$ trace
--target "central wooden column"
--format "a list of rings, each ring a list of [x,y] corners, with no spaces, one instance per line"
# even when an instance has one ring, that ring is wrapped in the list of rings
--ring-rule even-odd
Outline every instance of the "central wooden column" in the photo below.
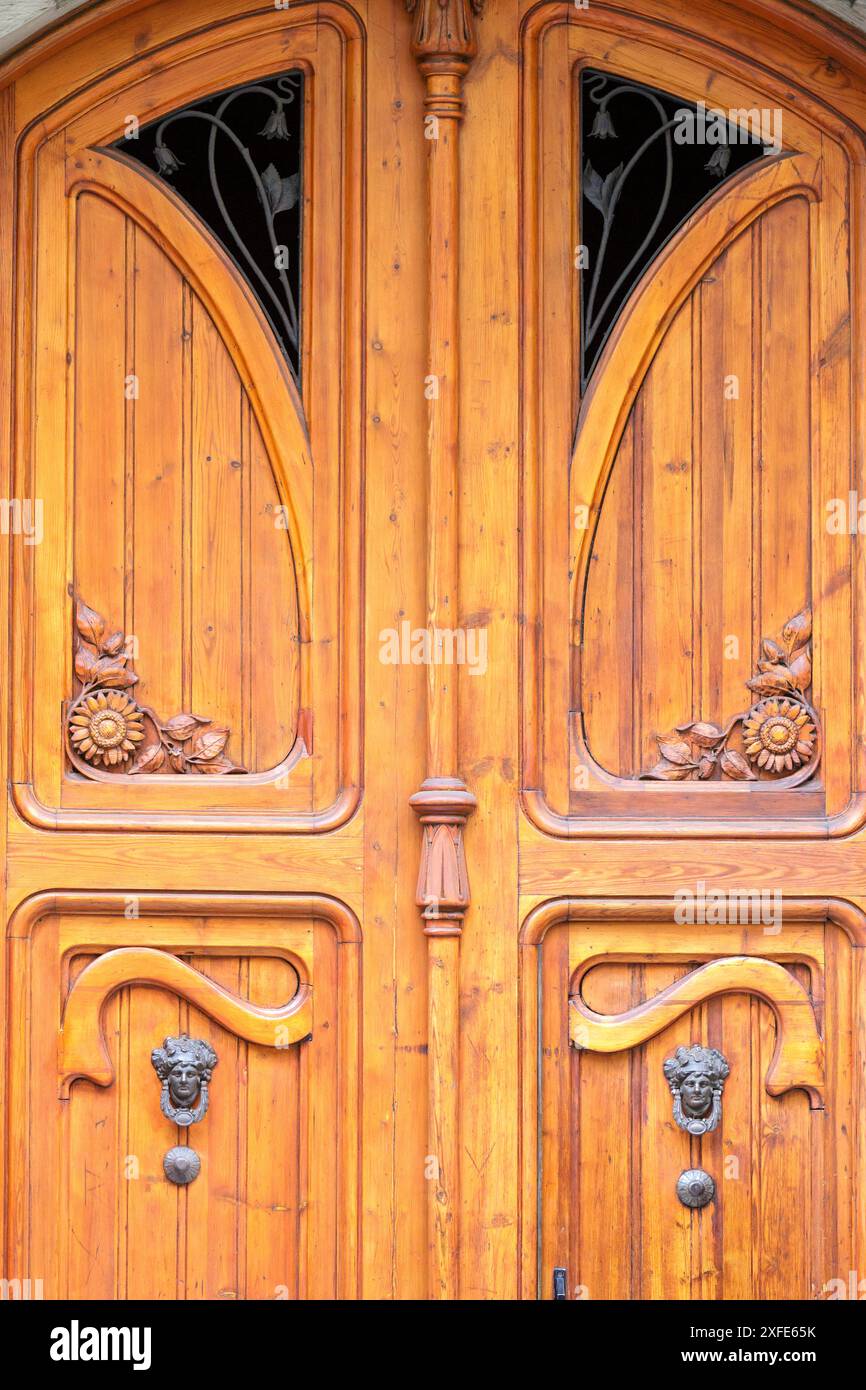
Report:
[[[463,113],[462,81],[477,50],[473,14],[479,14],[484,0],[407,0],[407,8],[416,14],[412,48],[427,87],[424,134],[428,143],[429,240],[428,488],[426,578],[427,620],[434,657],[428,667],[426,781],[410,801],[422,823],[422,846],[417,895],[428,943],[429,1158],[435,1163],[435,1176],[429,1176],[429,1297],[448,1300],[459,1298],[459,953],[463,919],[470,903],[463,837],[465,825],[477,802],[458,774],[458,666],[436,661],[436,630],[459,628],[458,494],[459,490],[459,134]]]

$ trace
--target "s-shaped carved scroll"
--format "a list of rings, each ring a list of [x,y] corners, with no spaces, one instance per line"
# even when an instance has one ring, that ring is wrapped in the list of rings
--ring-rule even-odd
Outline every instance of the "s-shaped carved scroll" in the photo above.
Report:
[[[66,1001],[59,1044],[60,1094],[66,1098],[73,1080],[83,1077],[101,1086],[112,1085],[114,1074],[104,1035],[103,1018],[106,1001],[120,989],[134,984],[170,990],[243,1040],[280,1049],[310,1037],[312,1022],[312,986],[302,982],[294,996],[283,1006],[265,1007],[255,1005],[222,987],[174,955],[153,948],[131,947],[106,951],[84,969],[73,985]]]
[[[767,1092],[776,1097],[791,1089],[807,1090],[812,1108],[820,1108],[824,1073],[824,1049],[811,999],[799,981],[779,963],[758,957],[738,956],[712,960],[629,1011],[616,1015],[599,1015],[588,1008],[579,992],[571,998],[570,1039],[575,1048],[608,1053],[629,1049],[653,1037],[706,1000],[727,993],[744,993],[760,997],[773,1009],[776,1021],[776,1044],[765,1082]]]

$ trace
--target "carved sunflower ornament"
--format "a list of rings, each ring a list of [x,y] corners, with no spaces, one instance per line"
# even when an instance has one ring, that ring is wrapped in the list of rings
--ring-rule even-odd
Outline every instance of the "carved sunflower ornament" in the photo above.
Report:
[[[814,752],[816,731],[805,706],[795,700],[781,699],[767,699],[756,704],[746,717],[743,727],[746,753],[751,762],[770,772],[791,772],[810,760]]]
[[[127,761],[145,737],[142,712],[127,695],[114,691],[98,690],[84,697],[70,718],[70,737],[75,750],[91,763],[112,766]]]
[[[108,632],[105,618],[79,600],[76,610],[77,640],[73,667],[80,686],[66,713],[69,758],[77,771],[93,777],[99,769],[115,773],[144,774],[166,773],[210,775],[247,772],[225,753],[231,731],[226,727],[212,727],[210,719],[183,712],[164,722],[148,706],[139,704],[128,692],[140,679],[129,667],[132,642],[120,631]]]
[[[812,616],[808,607],[786,622],[779,641],[764,637],[756,673],[745,685],[759,698],[749,711],[733,716],[724,728],[704,720],[678,725],[674,733],[656,738],[661,756],[654,767],[640,774],[641,778],[659,781],[709,780],[719,776],[740,781],[756,781],[761,777],[787,777],[798,783],[813,775],[819,762],[819,729],[817,716],[806,698],[811,684],[812,668],[811,648]],[[742,752],[728,744],[738,728],[742,738]]]

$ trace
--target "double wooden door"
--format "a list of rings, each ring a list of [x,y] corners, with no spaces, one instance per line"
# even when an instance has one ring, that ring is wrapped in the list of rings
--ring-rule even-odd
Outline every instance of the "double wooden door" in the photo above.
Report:
[[[4,1276],[68,1298],[781,1298],[841,1296],[866,1257],[863,955],[866,905],[863,653],[864,272],[862,239],[866,53],[845,29],[777,1],[523,2],[211,3],[206,27],[192,0],[104,0],[10,56],[0,74],[4,528],[10,536],[3,623],[4,904]]]

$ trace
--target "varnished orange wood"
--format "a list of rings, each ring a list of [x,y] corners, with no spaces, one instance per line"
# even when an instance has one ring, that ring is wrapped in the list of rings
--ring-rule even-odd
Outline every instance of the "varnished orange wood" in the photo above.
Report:
[[[541,1183],[532,1145],[535,1120],[526,1133],[524,1233],[534,1232],[537,1194],[543,1271],[553,1262],[569,1268],[574,1298],[819,1297],[830,1267],[859,1247],[858,1221],[847,1203],[847,1111],[857,1087],[849,967],[861,972],[864,914],[852,905],[813,899],[787,900],[781,930],[774,936],[757,927],[726,926],[680,927],[673,922],[673,901],[571,899],[543,903],[526,921],[524,1027],[538,1031],[541,1071],[528,1056],[522,1086],[541,1123]],[[740,1085],[726,1086],[721,1130],[706,1136],[696,1154],[670,1120],[670,1096],[662,1071],[663,1060],[680,1044],[698,1039],[723,1050]],[[820,1109],[810,1111],[803,1097],[780,1098],[770,1072],[784,1045],[784,1024],[772,1024],[772,1011],[744,999],[733,980],[739,972],[745,985],[753,971],[797,1003],[793,1005],[794,1029],[805,1045],[794,1065],[806,1090],[820,1086]],[[679,1171],[697,1161],[722,1181],[723,1226],[700,1212],[685,1213],[672,1193]],[[599,1260],[590,1245],[599,1184],[616,1186],[616,1222],[632,1258]],[[653,1018],[654,1003],[679,997],[694,1004],[650,1041],[639,1022]],[[733,986],[715,1002],[699,1005],[699,981],[716,973]],[[595,1055],[591,1048],[626,1042],[631,1029],[631,1050]],[[633,1141],[623,1143],[623,1121],[640,1114]],[[828,1084],[841,1064],[848,1078],[830,1094]],[[749,953],[734,962],[726,954],[734,942]],[[814,1184],[819,1184],[823,1200],[812,1208]],[[534,1272],[527,1263],[523,1276],[534,1289]],[[568,1059],[568,1031],[579,1040]],[[584,1003],[563,1008],[567,996]],[[825,1001],[832,999],[832,1027]]]
[[[101,1298],[547,1298],[553,1264],[565,1266],[573,1297],[816,1298],[828,1279],[862,1266],[866,1244],[866,1012],[863,1008],[864,818],[863,543],[825,530],[826,499],[865,491],[864,41],[813,7],[777,0],[600,0],[582,11],[566,0],[414,0],[304,0],[281,11],[266,0],[177,0],[108,0],[71,15],[0,66],[0,302],[1,495],[44,498],[42,545],[11,535],[0,606],[4,894],[5,1276],[41,1269],[50,1295]],[[786,153],[723,186],[657,260],[634,295],[583,402],[579,382],[579,72],[587,64],[721,106],[783,108]],[[212,92],[297,64],[306,72],[303,389],[299,391],[232,263],[160,179],[107,152],[131,111],[145,121]],[[658,721],[733,713],[758,642],[811,598],[815,689],[824,728],[820,780],[786,792],[636,784]],[[142,687],[167,716],[176,698],[226,722],[253,772],[240,779],[81,778],[64,763],[61,708],[72,687],[74,589],[140,638]],[[204,1171],[185,1194],[165,1182],[161,1159],[171,1140],[148,1056],[167,1034],[187,1029],[219,1050],[209,1114],[193,1135]],[[702,1040],[732,1061],[719,1129],[693,1142],[674,1129],[662,1062],[679,1043]],[[698,886],[787,892],[782,931],[673,923],[675,893]],[[381,635],[406,621],[485,633],[487,672],[382,660]],[[249,1021],[286,1003],[298,977],[310,983],[311,1041],[277,1049],[243,1035]],[[80,1077],[58,1101],[58,1053],[66,1001],[89,1068],[104,1033],[114,1079],[102,1086]],[[800,1014],[815,1021],[793,1069],[821,1094],[768,1094],[766,1074]],[[681,1209],[672,1190],[682,1167],[700,1161],[718,1180],[717,1204],[701,1217]],[[568,1043],[577,991],[604,1037],[629,1019],[626,1050],[579,1052]],[[277,503],[288,510],[279,556],[249,522]],[[652,1037],[642,1031],[663,992],[691,1006]],[[134,406],[103,387],[126,367],[140,369],[144,393]],[[784,1023],[746,981],[786,992]],[[731,371],[742,379],[735,409],[714,386]],[[738,661],[718,656],[729,632],[742,639]],[[696,979],[722,978],[722,993],[693,992]],[[586,501],[593,525],[575,529],[573,507]],[[159,983],[135,984],[155,955]]]
[[[102,953],[77,978],[66,1000],[61,1034],[59,1064],[62,1095],[66,1095],[72,1082],[80,1076],[105,1087],[112,1084],[114,1073],[102,1033],[102,1017],[107,1001],[120,989],[140,985],[163,988],[196,1007],[237,1037],[266,1046],[285,1046],[309,1037],[312,1021],[309,983],[303,983],[286,1005],[267,1008],[246,1004],[235,994],[207,980],[176,957],[149,948],[122,948]]]
[[[478,48],[470,0],[415,0],[407,7],[415,11],[412,49],[426,84],[429,249],[428,354],[427,513],[426,546],[427,629],[435,645],[438,633],[454,632],[459,619],[460,372],[460,183],[459,136],[463,111],[462,82]],[[429,1297],[452,1300],[460,1296],[460,1173],[461,1157],[459,1103],[459,945],[463,916],[471,900],[462,833],[476,802],[458,775],[459,747],[457,674],[453,666],[432,660],[427,666],[427,779],[411,801],[424,827],[416,902],[423,910],[428,946],[429,1158],[434,1170],[428,1177]]]
[[[673,337],[669,343],[670,373],[678,394],[667,388],[660,393],[658,410],[635,408],[626,445],[628,453],[643,430],[645,470],[652,476],[655,462],[668,460],[687,470],[679,479],[658,475],[655,512],[651,495],[644,499],[636,489],[633,499],[636,531],[643,526],[647,543],[646,572],[635,584],[648,609],[644,638],[640,636],[640,614],[634,613],[630,633],[618,648],[608,638],[606,654],[585,655],[599,625],[598,589],[589,592],[589,559],[609,565],[616,555],[601,556],[596,542],[598,511],[610,471],[599,464],[610,450],[618,447],[643,382],[649,383],[666,369],[655,357],[683,302],[669,278],[683,273],[688,283],[691,254],[715,256],[714,249],[728,244],[728,235],[720,226],[699,249],[714,217],[732,218],[729,234],[737,236],[734,226],[741,217],[745,226],[763,209],[771,210],[783,184],[789,181],[800,208],[804,197],[813,201],[806,234],[806,220],[800,218],[802,259],[808,245],[845,236],[844,218],[837,220],[837,207],[822,169],[821,141],[812,125],[790,110],[771,77],[767,89],[767,104],[784,106],[786,149],[797,153],[751,172],[764,191],[750,214],[738,194],[749,182],[748,172],[700,209],[649,269],[612,334],[605,360],[591,380],[585,401],[577,401],[572,390],[577,333],[570,330],[561,307],[569,285],[562,253],[562,179],[573,194],[580,181],[574,153],[577,138],[576,119],[564,126],[563,101],[575,101],[573,90],[566,99],[562,56],[567,53],[573,75],[584,65],[605,67],[609,62],[611,35],[616,34],[617,70],[641,82],[657,83],[659,71],[652,43],[653,28],[643,14],[654,6],[635,5],[634,12],[590,13],[575,17],[568,6],[549,4],[534,8],[524,27],[524,228],[524,320],[526,340],[523,459],[525,541],[523,576],[526,615],[523,657],[524,691],[523,795],[526,814],[544,832],[570,838],[597,835],[616,837],[624,832],[639,839],[651,835],[653,821],[665,833],[679,836],[772,835],[843,836],[860,827],[865,807],[856,782],[840,792],[852,751],[851,744],[834,766],[831,798],[800,799],[791,810],[781,800],[767,805],[762,788],[749,784],[738,787],[742,803],[718,803],[710,786],[701,787],[697,800],[680,783],[661,786],[617,782],[606,776],[587,744],[587,728],[594,714],[584,703],[595,689],[617,687],[624,692],[633,692],[654,732],[665,732],[655,726],[654,697],[665,703],[664,681],[670,686],[685,681],[683,649],[688,649],[699,674],[707,644],[692,639],[690,612],[702,603],[699,586],[693,596],[686,573],[679,582],[669,578],[668,562],[699,548],[691,516],[684,532],[686,502],[699,507],[700,489],[690,487],[692,471],[700,465],[718,468],[711,452],[711,433],[703,431],[704,408],[709,406],[709,397],[695,404],[683,401],[683,373],[676,364],[686,365],[691,378],[691,356],[685,363],[682,342],[678,359]],[[774,403],[761,405],[746,424],[749,402],[744,396],[737,412],[727,412],[738,417],[739,441],[760,454],[760,440],[765,437],[768,469],[778,466],[777,482],[769,482],[777,501],[767,504],[766,543],[755,560],[781,572],[767,582],[766,604],[772,608],[778,599],[773,584],[783,582],[784,565],[774,565],[773,556],[791,555],[789,584],[800,589],[803,564],[790,550],[794,485],[791,460],[775,448],[776,432],[791,427],[789,402],[797,395],[798,438],[811,433],[813,476],[817,454],[829,457],[836,449],[838,414],[819,410],[813,398],[810,425],[806,420],[818,375],[813,370],[811,384],[803,372],[797,348],[774,347],[774,330],[767,319],[759,328],[757,370],[765,398],[777,387]],[[716,102],[733,107],[748,105],[742,85],[748,66],[748,54],[740,53],[736,64],[722,62],[698,22],[685,42],[667,55],[666,88],[685,96],[706,91],[710,72]],[[840,376],[851,369],[847,340],[847,319],[838,313],[839,279],[817,273],[810,278],[798,275],[791,293],[782,294],[778,277],[772,293],[802,325],[811,316],[814,334],[823,335],[822,322],[835,324],[829,333],[841,350],[830,352]],[[846,600],[851,580],[836,582],[840,595],[825,609],[822,599],[820,622],[826,641],[842,654],[862,640],[857,620]],[[843,655],[821,668],[828,693],[818,698],[838,710],[840,719],[848,719],[850,678]],[[589,509],[589,525],[575,523],[565,551],[562,523],[566,503],[561,494],[559,455],[571,445],[571,429],[577,424],[568,504],[569,522],[583,507]],[[813,567],[851,564],[842,546],[827,538],[823,515],[815,524],[809,562]],[[853,170],[857,162],[852,129],[835,113],[827,119],[825,142]],[[634,778],[645,764],[645,750],[628,739],[622,720],[605,726],[623,738],[622,757]],[[639,553],[633,562],[620,563],[614,608],[621,623],[629,605],[627,572],[642,562]],[[618,809],[611,785],[628,792],[629,801],[639,798],[640,816]],[[647,311],[645,343],[622,351],[642,312]],[[683,419],[690,417],[700,449],[695,458],[683,448]],[[640,640],[647,642],[655,666],[640,685]],[[575,409],[570,419],[549,402],[560,400],[568,382]],[[691,709],[693,689],[700,695],[698,678],[677,696],[687,696],[686,711],[678,720],[701,717]],[[672,550],[660,570],[657,551],[662,534]],[[862,427],[859,398],[855,396],[845,408]],[[570,640],[572,656],[570,680],[562,664],[562,652]],[[784,256],[771,256],[776,277],[786,274]],[[662,584],[660,575],[668,575],[667,593],[659,594],[661,606],[654,604],[653,594]],[[809,549],[808,516],[805,536],[797,524],[797,546]],[[739,639],[748,646],[758,641],[749,624]],[[782,335],[788,344],[803,340],[803,328]],[[582,690],[583,656],[591,674],[588,690]],[[608,549],[614,544],[615,526],[609,524],[605,536]],[[707,266],[694,265],[694,285],[707,271]],[[790,236],[786,238],[786,256],[796,256]],[[658,633],[655,614],[663,614],[664,632]],[[563,159],[570,160],[571,177],[562,170]],[[573,221],[575,243],[579,240],[576,210]],[[798,827],[794,818],[801,816],[810,824]],[[855,274],[850,293],[856,294],[859,281]],[[699,372],[695,372],[696,390],[702,390]],[[563,729],[568,729],[568,748],[563,745]],[[700,575],[700,562],[696,557],[692,568]],[[810,508],[808,498],[800,496],[804,509]],[[628,669],[632,660],[638,661],[638,671]],[[700,364],[706,356],[702,352],[693,359]],[[754,302],[760,302],[761,287],[759,283]],[[596,732],[605,718],[596,719]],[[549,98],[555,88],[559,100]],[[537,184],[544,170],[543,188]],[[685,330],[679,323],[679,340]]]
[[[738,957],[726,957],[705,964],[639,1005],[618,1015],[604,1016],[588,1008],[579,993],[573,995],[570,1033],[573,1046],[591,1051],[614,1052],[634,1047],[655,1036],[697,1005],[724,993],[747,993],[761,998],[771,1006],[778,1022],[776,1048],[766,1079],[766,1089],[775,1096],[795,1087],[809,1090],[818,1100],[823,1083],[823,1047],[808,994],[789,972],[774,962]]]
[[[17,1268],[30,1257],[44,1259],[52,1289],[74,1292],[85,1267],[93,1296],[126,1297],[142,1286],[152,1296],[208,1297],[230,1288],[236,1297],[351,1297],[357,1292],[358,996],[360,981],[357,919],[341,903],[299,895],[144,894],[140,918],[130,918],[128,896],[56,893],[27,901],[12,920],[9,947],[15,978],[11,1024],[38,1066],[39,1084],[32,1092],[14,1081],[19,1122],[7,1115],[12,1201],[7,1259]],[[221,1059],[207,1120],[194,1137],[207,1177],[191,1204],[170,1215],[160,1159],[173,1132],[161,1117],[149,1052],[168,1033],[182,1030],[213,1042]],[[120,1173],[113,1150],[101,1149],[92,1161],[106,1180],[98,1203],[89,1188],[78,1192],[69,1176],[92,1145],[92,1122],[104,1125],[145,1172]],[[241,1257],[257,1205],[248,1185],[253,1166],[272,1203],[290,1186],[287,1216],[271,1225],[272,1240],[249,1265]],[[52,1095],[42,1066],[51,1030],[43,1027],[59,1003],[62,1014],[59,1066],[80,1077],[62,1102]],[[285,1125],[269,1147],[269,1163],[238,1164],[244,1145],[258,1146],[255,1111],[281,1104]],[[98,1259],[78,1266],[78,1241],[115,1223],[130,1253],[127,1262],[114,1263],[115,1241],[101,1242]],[[171,1284],[156,1290],[146,1282],[141,1255],[154,1239],[165,1278],[169,1277],[169,1252],[173,1252]],[[52,1116],[39,1157],[33,1150],[30,1112]],[[285,1037],[306,1038],[296,1063],[297,1045],[283,1048],[273,1020],[286,1012]],[[58,1243],[56,1201],[69,1203],[68,1222]],[[214,1205],[214,1191],[235,1190],[236,1206]],[[148,1209],[161,1212],[162,1226],[153,1234],[142,1219]],[[34,982],[39,982],[39,1007],[32,1015],[28,1001]],[[252,1001],[252,989],[261,992],[270,979],[266,1000]],[[273,1054],[276,1065],[259,1064],[265,1051]],[[249,1068],[247,1084],[240,1082],[240,1066]],[[279,1002],[291,994],[288,1012]]]
[[[249,399],[286,514],[285,531],[279,533],[272,498],[262,523],[272,526],[277,540],[292,546],[293,587],[297,587],[299,611],[295,634],[283,633],[287,654],[278,662],[264,662],[264,669],[274,675],[282,662],[299,665],[298,678],[281,697],[283,708],[288,705],[294,683],[295,708],[289,711],[288,741],[297,732],[293,747],[283,749],[271,770],[259,773],[254,792],[239,811],[223,778],[209,778],[206,795],[213,809],[202,804],[202,788],[191,797],[189,788],[180,785],[172,794],[170,813],[161,802],[165,789],[138,781],[136,805],[128,825],[140,823],[150,830],[164,829],[179,814],[178,827],[188,829],[216,824],[229,831],[258,833],[269,823],[281,832],[303,833],[304,829],[323,830],[343,824],[358,804],[360,715],[359,685],[362,655],[356,643],[329,635],[339,629],[338,613],[359,612],[361,598],[358,509],[348,498],[357,495],[364,457],[357,443],[360,390],[358,325],[361,311],[358,284],[361,248],[354,231],[355,219],[347,217],[345,234],[317,240],[318,254],[305,262],[312,283],[307,294],[306,336],[321,343],[324,357],[332,350],[345,353],[345,390],[336,396],[326,383],[328,372],[307,372],[304,401],[299,399],[286,364],[271,337],[254,297],[236,272],[228,256],[194,220],[162,182],[100,149],[123,131],[124,115],[131,101],[155,115],[192,99],[197,90],[209,91],[225,72],[233,82],[256,77],[272,50],[276,61],[290,67],[295,61],[320,80],[322,95],[317,111],[321,140],[312,143],[306,178],[312,191],[307,212],[308,227],[317,219],[343,225],[338,208],[350,208],[357,194],[361,161],[361,127],[358,109],[361,56],[354,22],[338,8],[321,10],[314,17],[293,12],[288,23],[290,41],[287,47],[282,40],[284,25],[261,16],[242,18],[215,31],[205,49],[193,33],[178,45],[187,59],[180,74],[170,65],[155,73],[149,64],[128,73],[131,83],[115,94],[111,79],[104,80],[83,105],[71,100],[54,118],[55,129],[67,121],[66,198],[73,202],[94,192],[123,210],[134,225],[142,225],[186,278],[207,309]],[[35,464],[29,452],[20,450],[18,487],[48,491],[48,479],[41,475],[40,459],[51,474],[53,431],[67,415],[74,426],[76,406],[64,362],[75,334],[75,265],[82,265],[75,249],[75,219],[66,217],[56,199],[60,187],[49,183],[42,190],[47,200],[42,247],[62,228],[69,247],[71,293],[57,296],[56,311],[58,325],[64,311],[60,299],[66,299],[67,343],[54,336],[53,319],[45,315],[46,338],[34,364],[22,365],[18,377],[22,423],[33,409],[34,390],[42,399],[44,455],[38,451]],[[57,778],[57,762],[48,757],[42,770],[38,749],[50,742],[47,729],[38,736],[36,750],[22,739],[20,764],[16,768],[15,793],[17,808],[38,827],[93,828],[117,824],[117,812],[129,802],[129,790],[119,786],[92,805],[86,788]],[[189,583],[190,572],[201,573],[193,547],[207,513],[191,512],[193,500],[203,498],[203,489],[188,489],[182,502],[187,514],[187,535],[181,544],[186,574],[185,604],[188,624],[198,619],[201,630],[198,665],[210,663],[210,677],[227,692],[237,686],[239,709],[246,657],[242,658],[240,630],[233,657],[219,650],[205,659],[212,641],[208,633],[218,622],[233,635],[221,644],[229,648],[239,623],[225,621],[231,610],[229,586],[208,595],[206,582],[198,580],[199,594]],[[217,444],[218,456],[211,452],[239,493],[237,500],[241,516],[244,511],[234,464],[240,462],[242,426],[229,389],[208,402],[209,421],[203,431],[194,406],[195,382],[188,379],[183,441],[177,441],[186,475],[204,466],[210,441]],[[58,645],[57,659],[36,674],[30,668],[29,643],[23,631],[19,648],[22,679],[38,679],[49,704],[71,693],[71,647],[53,610],[46,606],[44,622],[37,617],[34,637],[39,653]],[[40,550],[46,569],[27,574],[25,556],[19,571],[22,583],[39,582],[39,574],[52,575],[62,552],[73,569],[86,544],[83,533],[76,542],[71,528],[61,537],[63,507],[48,509],[53,523]],[[32,249],[22,255],[22,270],[35,296],[40,276],[50,275],[53,253],[33,256]],[[45,136],[45,129],[27,142],[28,156],[23,160],[22,183],[38,182],[46,162],[35,154]],[[252,546],[260,555],[267,545],[251,531],[246,552],[235,557],[248,576],[245,593],[249,594],[257,566],[248,562]],[[192,361],[195,307],[189,303],[183,328],[191,340],[184,360]],[[313,606],[314,573],[340,575],[338,585],[324,584]],[[85,491],[78,517],[97,515],[96,496],[91,500]],[[51,378],[54,362],[56,387],[49,403],[38,373]],[[142,294],[155,293],[159,287],[145,280],[142,268],[128,283],[136,278]],[[113,458],[125,451],[115,436],[102,446]],[[326,153],[340,146],[347,150],[343,170]],[[121,419],[135,420],[131,404],[124,401],[120,374]],[[69,460],[66,490],[71,497],[76,486],[74,468]],[[314,756],[316,727],[324,739],[324,752]],[[200,681],[190,681],[187,698],[202,694]],[[230,705],[223,723],[230,723],[234,696],[227,694],[220,702]],[[318,32],[315,61],[309,58],[310,35]],[[25,295],[21,330],[26,340],[28,303]],[[85,363],[83,407],[88,417],[87,372]],[[229,493],[222,500],[228,518],[234,509]],[[242,641],[248,657],[255,639],[251,633]],[[108,401],[106,419],[115,420],[115,402]],[[135,510],[131,497],[126,518],[131,525]],[[318,287],[319,280],[325,286],[340,285],[337,294]],[[210,391],[203,369],[199,389]],[[199,314],[199,325],[205,333],[208,318]],[[29,624],[32,603],[21,618]],[[341,484],[343,460],[348,491]],[[85,254],[81,273],[86,277],[88,261]],[[207,553],[217,558],[221,543]],[[253,431],[247,431],[248,446],[254,443]],[[324,524],[324,516],[334,517],[334,524]],[[208,355],[203,349],[200,360],[204,366]],[[176,639],[183,643],[183,623]],[[20,200],[26,217],[27,198]],[[115,333],[120,319],[114,313]],[[162,399],[161,389],[150,393]],[[132,536],[126,550],[132,555]],[[329,80],[339,71],[339,80]]]

